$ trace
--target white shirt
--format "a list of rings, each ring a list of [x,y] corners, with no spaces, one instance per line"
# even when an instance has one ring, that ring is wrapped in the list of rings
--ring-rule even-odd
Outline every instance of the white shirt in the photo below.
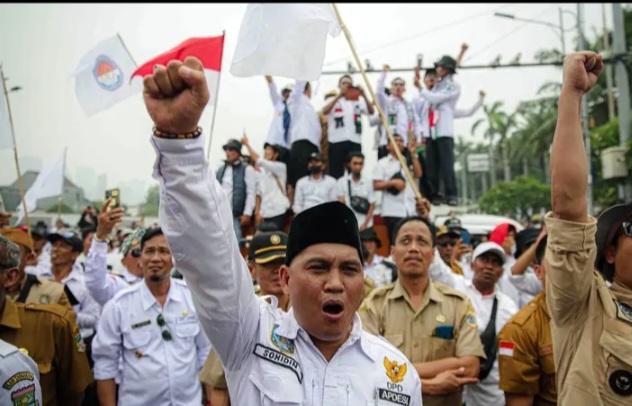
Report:
[[[349,192],[349,183],[351,186],[351,195],[362,197],[368,200],[370,204],[375,204],[376,199],[373,187],[373,181],[369,178],[362,175],[357,183],[353,178],[352,174],[347,174],[337,180],[337,194],[339,198],[342,197],[345,199],[345,204],[352,209],[357,219],[359,227],[363,225],[366,220],[366,215],[355,211],[351,206]],[[367,228],[373,227],[373,217],[371,217],[367,224]]]
[[[366,276],[367,276],[375,282],[376,275],[375,274],[375,270],[376,266],[380,264],[384,259],[385,258],[377,254],[374,254],[373,259],[371,263],[365,263],[364,268],[364,272]]]
[[[379,77],[376,89],[376,98],[388,120],[391,103],[394,103],[395,109],[394,113],[396,114],[395,132],[403,138],[405,145],[408,145],[408,136],[409,124],[413,125],[412,130],[417,140],[421,140],[421,125],[419,117],[415,112],[414,106],[409,102],[404,99],[399,99],[393,96],[387,96],[384,91],[386,77],[386,73],[382,72]],[[381,126],[381,134],[379,146],[387,145],[388,141],[385,129]],[[413,117],[409,118],[409,109]]]
[[[201,404],[202,391],[198,376],[210,350],[210,345],[200,326],[190,293],[186,285],[180,280],[172,279],[163,309],[159,304],[144,281],[120,292],[105,306],[93,344],[92,351],[94,362],[93,376],[98,380],[114,379],[119,373],[119,361],[122,356],[122,371],[119,390],[119,405],[186,406]],[[158,314],[163,314],[166,326],[161,328],[157,322]],[[162,330],[168,330],[171,334],[172,340],[168,341],[162,337]]]
[[[414,192],[405,175],[401,172],[406,184],[405,189],[395,196],[385,190],[382,190],[381,217],[394,217],[401,218],[413,215],[416,213],[414,201]],[[401,165],[398,159],[390,154],[380,159],[376,164],[373,171],[373,180],[387,181],[391,179],[396,173],[401,171]],[[410,202],[412,199],[412,206]]]
[[[101,307],[98,303],[89,293],[85,284],[83,271],[80,264],[75,262],[70,273],[63,279],[60,282],[67,286],[80,304],[72,306],[77,316],[77,324],[80,330],[81,335],[85,338],[93,335],[101,313]],[[48,270],[38,275],[38,276],[50,279],[55,280],[52,270]]]
[[[269,88],[270,96],[274,109],[274,115],[271,122],[265,142],[272,145],[279,144],[289,149],[289,143],[285,143],[283,121],[283,114],[285,107],[284,101],[282,97],[279,93],[275,83],[273,82],[268,84]],[[290,121],[290,128],[288,131],[288,140],[291,140],[291,119]]]
[[[241,164],[246,166],[245,170],[244,179],[246,186],[246,197],[243,215],[252,216],[255,207],[256,187],[256,177],[254,168],[251,165]],[[221,185],[228,198],[228,200],[232,209],[233,183],[233,165],[227,165],[223,175]],[[220,168],[224,166],[225,165],[221,165]]]
[[[436,137],[454,137],[454,130],[453,123],[455,116],[456,104],[460,96],[461,88],[459,84],[453,80],[453,75],[448,75],[441,80],[434,86],[432,90],[422,89],[419,93],[419,97],[431,103],[438,112],[438,120],[436,124]]]
[[[291,117],[290,130],[291,140],[291,144],[299,140],[307,140],[314,145],[320,150],[320,146],[322,135],[322,129],[319,117],[310,100],[304,93],[307,81],[297,81],[290,96],[290,100],[289,109]]]
[[[363,115],[368,116],[366,101],[362,98],[356,101],[347,100],[343,97],[336,102],[331,110],[327,115],[328,119],[328,139],[329,143],[336,143],[346,141],[350,141],[361,145],[361,125],[359,134],[357,131],[355,121],[356,115]]]
[[[107,272],[107,252],[108,246],[106,242],[101,242],[93,240],[85,265],[84,278],[85,285],[89,293],[96,302],[103,306],[116,295],[116,293],[129,287],[131,284],[122,278]]]
[[[430,125],[429,116],[430,108],[432,104],[418,95],[413,101],[414,108],[419,116],[422,130],[421,129],[422,137],[429,138],[431,133],[430,130],[431,129]],[[479,96],[478,100],[468,109],[456,109],[454,112],[454,118],[463,118],[472,116],[482,105],[484,101],[484,96]],[[437,107],[432,106],[434,110]],[[440,115],[436,111],[435,114]]]
[[[261,198],[260,215],[265,218],[270,218],[284,214],[290,206],[290,202],[285,193],[287,174],[286,164],[282,162],[270,161],[261,158],[256,163],[260,169],[259,176],[257,182],[257,193]]]
[[[42,393],[40,383],[40,375],[37,364],[28,356],[20,352],[17,347],[7,342],[0,339],[0,385],[0,405],[43,405],[42,398]],[[31,402],[27,402],[30,398]]]
[[[305,176],[298,180],[295,191],[294,202],[292,208],[295,214],[319,204],[333,201],[337,201],[336,179],[328,175],[321,174],[319,179],[314,179],[311,175]]]
[[[431,279],[442,283],[466,294],[471,299],[478,321],[478,333],[482,334],[490,320],[494,298],[497,297],[498,301],[495,325],[497,335],[512,316],[518,312],[518,307],[512,298],[501,292],[497,284],[494,288],[494,294],[483,296],[474,286],[472,281],[452,272],[437,254],[435,258],[429,269]],[[464,402],[469,406],[505,405],[504,392],[499,387],[499,378],[498,361],[496,360],[489,374],[483,381],[473,385],[467,385],[465,391]]]
[[[229,203],[205,161],[204,135],[196,139],[172,141],[153,138],[152,143],[157,153],[154,175],[164,189],[160,192],[170,198],[160,208],[160,222],[179,269],[187,280],[196,304],[201,323],[224,367],[232,405],[334,405],[339,406],[379,404],[388,405],[386,401],[376,403],[374,396],[379,388],[384,396],[390,382],[385,372],[385,359],[407,365],[407,372],[397,388],[402,395],[407,397],[411,406],[421,406],[421,384],[413,366],[400,351],[384,340],[362,331],[360,319],[355,315],[351,334],[330,361],[326,361],[294,317],[293,312],[286,313],[277,308],[276,299],[270,304],[255,295],[252,288],[252,280],[235,238]]]
[[[509,274],[508,279],[518,291],[518,307],[521,308],[530,302],[542,289],[542,284],[535,274],[534,270],[530,267],[521,275],[517,275]]]

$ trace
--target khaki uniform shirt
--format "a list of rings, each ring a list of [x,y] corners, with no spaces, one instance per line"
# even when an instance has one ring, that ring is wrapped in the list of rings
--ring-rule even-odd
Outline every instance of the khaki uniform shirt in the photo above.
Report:
[[[608,289],[603,279],[594,269],[596,254],[596,220],[590,216],[588,224],[571,222],[553,218],[549,212],[545,219],[548,235],[548,243],[545,260],[547,274],[546,299],[552,320],[551,324],[559,404],[575,406],[628,405],[632,404],[632,291],[616,282]]]
[[[542,292],[510,319],[498,335],[500,353],[498,357],[500,375],[499,388],[507,393],[534,397],[533,406],[548,406],[557,404],[557,391],[555,385],[555,366],[553,356],[553,349],[549,314],[544,293]]]
[[[25,350],[38,366],[44,406],[57,406],[74,405],[87,387],[93,380],[92,375],[85,352],[85,346],[75,321],[75,315],[69,310],[56,304],[46,305],[14,303],[8,299],[0,316],[0,338],[21,349]]]
[[[470,300],[466,295],[434,281],[430,281],[420,308],[415,311],[408,294],[397,279],[395,283],[375,289],[364,301],[359,311],[364,330],[378,336],[382,336],[406,355],[412,363],[422,363],[452,357],[474,356],[485,358],[485,354],[478,334],[476,317]],[[461,406],[461,392],[441,396],[423,395],[423,406]]]
[[[19,291],[14,294],[7,295],[11,300],[16,301],[25,287],[28,277],[36,278],[37,282],[33,283],[24,303],[45,304],[57,304],[67,308],[69,310],[74,312],[67,296],[64,290],[64,285],[56,281],[30,275],[25,275],[25,277],[21,283]]]

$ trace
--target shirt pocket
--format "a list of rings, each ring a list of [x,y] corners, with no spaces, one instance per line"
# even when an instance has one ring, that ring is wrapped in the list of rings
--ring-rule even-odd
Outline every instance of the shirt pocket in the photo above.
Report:
[[[605,322],[604,329],[600,337],[599,343],[606,353],[605,374],[603,377],[603,383],[600,384],[600,391],[603,398],[613,402],[614,405],[629,405],[632,400],[632,343],[629,338],[632,334],[632,326],[626,323],[608,318]]]
[[[422,360],[425,362],[429,360],[436,360],[450,357],[454,357],[456,352],[456,339],[446,339],[435,337],[427,337],[421,339],[422,350],[426,347],[425,354],[430,354],[431,358]]]
[[[249,379],[260,391],[260,401],[262,406],[291,406],[303,404],[303,389],[302,385],[292,371],[281,366],[275,367],[268,362],[257,358],[255,368],[250,372]],[[262,365],[265,361],[266,365]]]
[[[135,350],[145,348],[149,344],[151,337],[151,332],[146,329],[131,330],[123,332],[123,345],[126,349],[131,350]]]
[[[175,332],[177,337],[184,339],[194,339],[200,331],[200,327],[198,321],[194,322],[189,322],[180,324],[176,324]]]

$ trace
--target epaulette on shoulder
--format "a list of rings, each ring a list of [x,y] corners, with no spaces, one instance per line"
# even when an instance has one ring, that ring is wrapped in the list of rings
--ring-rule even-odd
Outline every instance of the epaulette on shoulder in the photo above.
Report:
[[[468,299],[467,295],[450,287],[439,282],[433,281],[434,284],[437,290],[443,294],[449,296],[457,297],[465,301]]]
[[[530,302],[522,308],[509,320],[507,324],[512,323],[517,325],[522,326],[534,315],[537,308],[537,304]]]
[[[69,313],[69,309],[67,307],[56,304],[43,304],[29,303],[24,305],[24,308],[28,311],[44,312],[51,313],[62,318],[66,318],[67,314]]]
[[[390,284],[386,285],[373,289],[365,299],[367,301],[369,301],[375,298],[387,296],[386,295],[391,292],[394,287],[394,283]]]
[[[138,283],[121,290],[114,295],[111,300],[113,301],[117,301],[126,296],[135,292],[139,289],[142,284]]]

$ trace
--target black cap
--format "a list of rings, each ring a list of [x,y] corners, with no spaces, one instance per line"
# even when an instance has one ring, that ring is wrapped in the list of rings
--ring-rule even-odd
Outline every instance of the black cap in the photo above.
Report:
[[[457,63],[455,59],[448,55],[443,55],[440,60],[435,63],[435,67],[440,66],[451,70],[454,74],[456,71]]]
[[[317,160],[322,162],[323,160],[323,158],[321,154],[317,152],[310,153],[309,160]]]
[[[299,213],[293,220],[289,230],[286,260],[286,265],[290,265],[294,258],[309,246],[324,243],[342,244],[350,246],[356,249],[362,262],[362,244],[360,240],[357,220],[353,211],[343,203],[336,201],[317,205]]]
[[[516,250],[515,257],[517,258],[533,244],[537,241],[538,236],[540,235],[541,229],[537,228],[528,228],[518,232],[515,236],[516,246]]]
[[[237,151],[241,153],[242,145],[238,140],[234,139],[229,139],[228,141],[223,147],[224,150],[231,149],[237,150]]]
[[[458,230],[459,233],[462,229],[463,230],[461,221],[457,218],[453,217],[445,220],[444,225],[451,231]]]
[[[248,259],[258,264],[264,264],[277,259],[286,257],[286,252],[288,236],[282,232],[274,231],[276,232],[267,232],[255,235],[251,240],[249,246]]]
[[[376,242],[377,246],[378,249],[382,247],[382,243],[377,234],[373,228],[368,228],[360,232],[360,237],[361,241],[372,241]]]
[[[606,210],[599,216],[597,224],[597,231],[595,236],[597,248],[597,254],[595,262],[595,267],[604,274],[606,280],[611,282],[614,275],[614,268],[605,261],[605,248],[611,244],[616,233],[624,221],[632,218],[632,201],[631,203],[616,205],[611,207]]]
[[[52,244],[59,240],[63,241],[72,247],[73,252],[83,252],[83,241],[75,232],[71,231],[63,231],[56,233],[52,233],[47,236],[47,240]]]

